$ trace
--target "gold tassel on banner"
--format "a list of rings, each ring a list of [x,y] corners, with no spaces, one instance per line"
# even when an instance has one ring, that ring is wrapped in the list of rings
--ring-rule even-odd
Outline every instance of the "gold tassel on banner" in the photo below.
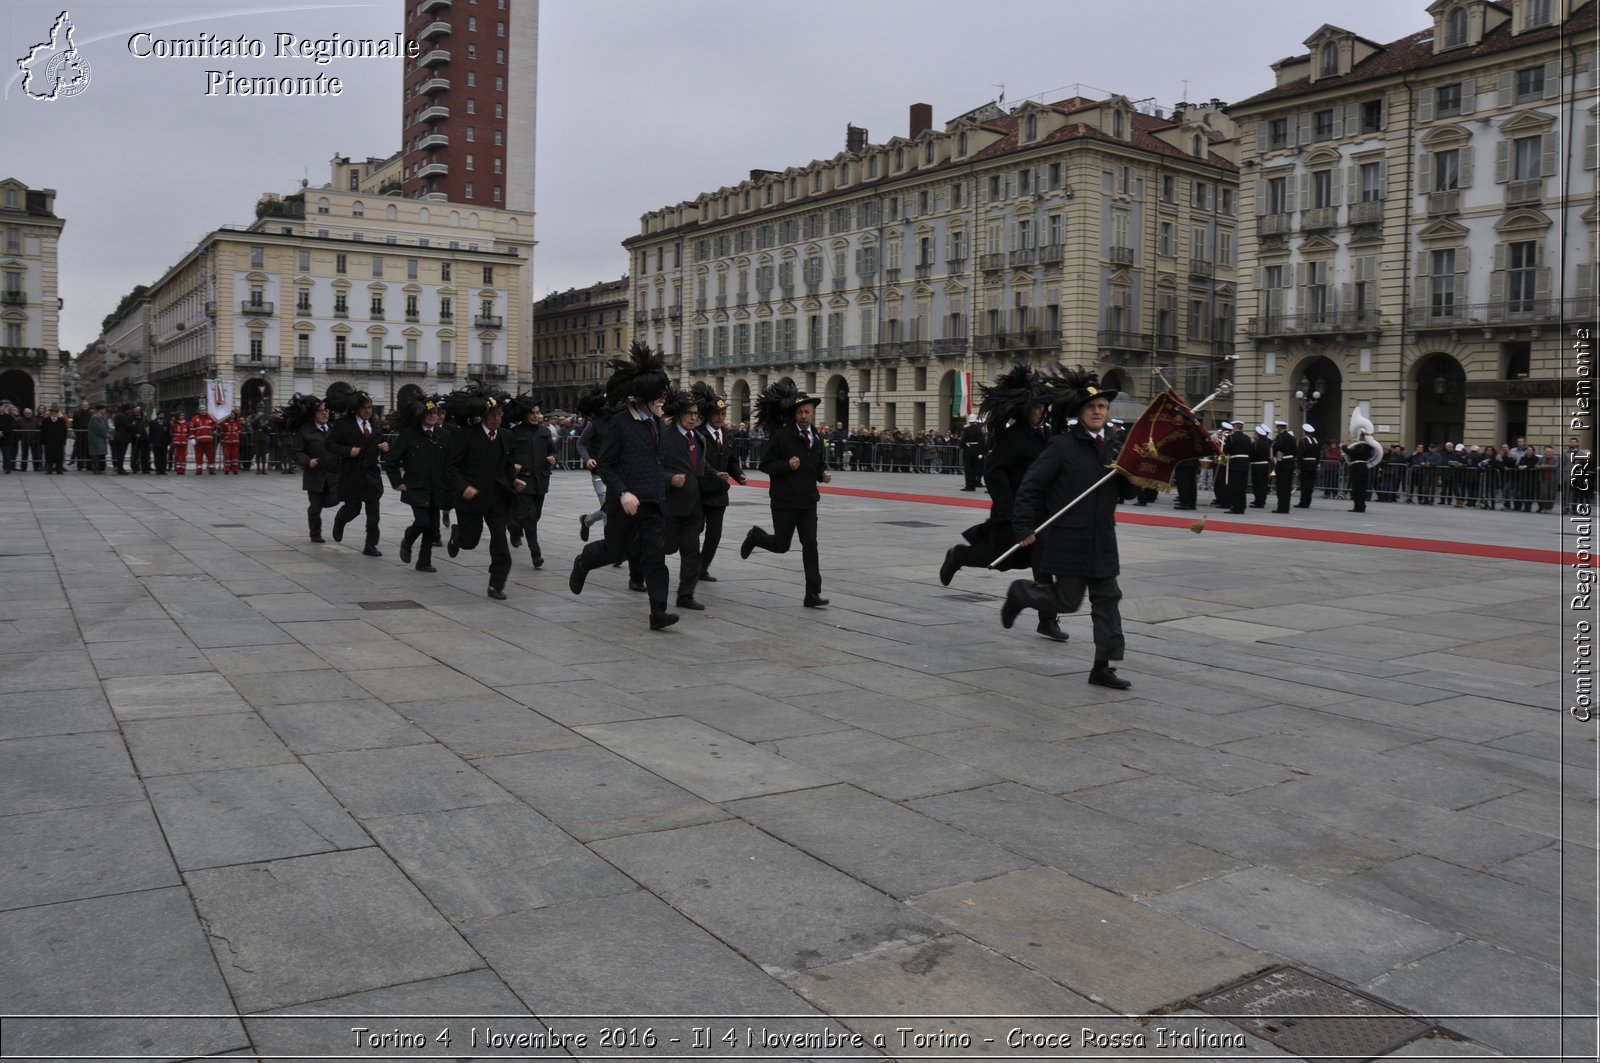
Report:
[[[1189,525],[1189,530],[1195,534],[1199,534],[1203,533],[1206,527],[1206,518],[1202,517]]]

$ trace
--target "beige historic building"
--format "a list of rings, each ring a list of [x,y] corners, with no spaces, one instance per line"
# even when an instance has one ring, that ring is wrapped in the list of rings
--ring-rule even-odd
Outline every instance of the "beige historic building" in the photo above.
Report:
[[[1596,0],[1438,0],[1427,8],[1432,24],[1401,40],[1381,45],[1335,25],[1324,25],[1303,42],[1307,52],[1274,64],[1277,86],[1229,108],[1241,131],[1244,292],[1239,303],[1243,342],[1235,409],[1249,421],[1299,415],[1307,405],[1323,439],[1343,438],[1352,408],[1364,407],[1385,443],[1503,442],[1524,434],[1536,444],[1564,443],[1574,381],[1569,346],[1576,329],[1595,323]]]
[[[729,395],[735,420],[750,417],[752,394],[784,375],[822,398],[825,420],[918,430],[950,425],[960,371],[985,384],[1015,360],[1091,364],[1130,395],[1118,408],[1135,409],[1165,378],[1197,397],[1219,373],[1232,345],[1238,232],[1234,126],[1216,104],[1146,115],[1123,96],[979,108],[935,129],[928,104],[912,105],[908,134],[871,145],[866,130],[850,127],[844,153],[781,171],[752,171],[747,180],[644,215],[639,234],[623,242],[631,255],[633,333],[664,349],[681,382],[707,380]]]
[[[408,394],[448,390],[475,379],[512,389],[528,386],[529,257],[533,246],[531,213],[364,193],[332,185],[261,198],[253,225],[214,230],[150,287],[150,349],[144,360],[161,405],[195,405],[212,374],[235,380],[236,402],[243,408],[280,403],[296,392],[322,392],[337,379],[369,392],[383,409]]]
[[[533,391],[549,409],[575,410],[579,397],[610,375],[606,365],[609,359],[623,357],[632,341],[629,277],[600,283],[586,288],[551,294],[533,305]]]
[[[64,401],[63,370],[69,364],[70,354],[59,349],[59,322],[61,303],[59,292],[58,247],[65,220],[55,214],[55,189],[33,189],[15,178],[0,179],[0,400],[8,400],[23,408]]]

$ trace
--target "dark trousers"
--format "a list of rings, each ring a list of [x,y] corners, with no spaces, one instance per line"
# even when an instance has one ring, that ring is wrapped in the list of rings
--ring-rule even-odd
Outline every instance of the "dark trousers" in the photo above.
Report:
[[[509,527],[519,528],[525,536],[532,560],[543,561],[542,553],[537,534],[539,521],[541,517],[545,494],[524,494],[516,496]]]
[[[698,508],[692,515],[684,517],[664,516],[664,543],[667,554],[675,552],[679,555],[680,565],[677,598],[693,598],[703,565],[701,535],[705,526],[704,514]]]
[[[128,451],[129,442],[113,440],[111,444],[113,467],[117,473],[124,473],[123,465]]]
[[[1119,604],[1122,596],[1116,577],[1098,578],[1070,575],[1057,575],[1049,578],[1050,582],[1019,580],[1011,584],[1008,595],[1025,607],[1037,610],[1043,616],[1077,612],[1087,591],[1090,602],[1096,661],[1122,660],[1125,652],[1125,641],[1121,625]]]
[[[586,544],[579,556],[583,568],[588,571],[629,560],[631,555],[637,556],[646,586],[652,612],[666,611],[669,579],[665,558],[665,521],[658,502],[641,502],[632,518],[626,515],[619,500],[607,498],[603,540]]]
[[[1271,465],[1267,463],[1252,463],[1251,468],[1252,502],[1253,508],[1264,508],[1269,492]]]
[[[64,473],[65,455],[65,441],[44,444],[46,471],[54,473]]]
[[[4,440],[0,442],[0,461],[3,461],[4,472],[10,472],[14,470],[18,450],[17,441],[14,436],[9,436]]]
[[[1244,514],[1247,505],[1250,476],[1250,463],[1248,459],[1240,458],[1228,462],[1227,495],[1231,513]]]
[[[131,470],[136,473],[147,474],[152,472],[151,448],[148,440],[135,440],[132,444],[130,463]]]
[[[73,437],[73,455],[75,464],[78,471],[87,471],[90,467],[88,448],[88,434],[86,429],[74,429],[72,433]]]
[[[1176,504],[1178,508],[1193,510],[1197,507],[1198,469],[1196,464],[1186,462],[1177,464],[1174,471],[1173,482],[1176,494]]]
[[[1364,461],[1358,461],[1350,463],[1349,470],[1349,487],[1354,512],[1364,512],[1368,495],[1369,467]]]
[[[416,557],[416,563],[419,568],[431,564],[431,553],[435,542],[440,536],[440,511],[437,507],[412,505],[413,521],[403,533],[402,542],[403,549],[415,543],[420,543]]]
[[[963,465],[965,480],[964,487],[968,490],[976,490],[979,480],[979,455],[968,448],[963,454]]]
[[[773,553],[782,554],[789,551],[796,530],[800,537],[805,575],[805,593],[808,597],[820,595],[822,586],[817,539],[817,507],[813,504],[802,508],[780,508],[775,505],[771,507],[774,529],[771,534],[759,528],[752,528],[751,537],[755,546]]]
[[[168,447],[164,444],[151,446],[154,467],[156,474],[165,475],[168,469],[169,457]]]
[[[1275,491],[1277,507],[1276,512],[1285,514],[1289,511],[1293,494],[1293,486],[1295,461],[1291,458],[1277,460],[1276,465],[1276,478]]]
[[[335,527],[341,527],[353,521],[364,507],[366,513],[364,546],[370,548],[376,547],[380,538],[379,519],[379,503],[378,499],[366,500],[356,498],[343,501],[335,517]]]
[[[322,510],[338,505],[336,485],[331,483],[320,491],[308,490],[306,493],[308,501],[307,517],[309,535],[320,536],[322,531]]]
[[[1309,508],[1314,494],[1319,463],[1316,458],[1300,459],[1299,468],[1299,476],[1300,500],[1298,504],[1298,508]]]
[[[721,539],[726,510],[726,506],[705,506],[703,509],[705,525],[700,554],[700,569],[702,573],[708,571]]]
[[[18,464],[19,470],[26,471],[31,460],[34,471],[40,471],[42,462],[42,453],[38,446],[36,430],[20,433],[20,460]]]
[[[455,534],[457,545],[463,550],[474,550],[480,541],[484,527],[488,527],[490,534],[489,587],[499,590],[503,588],[511,567],[512,561],[507,534],[509,516],[505,510],[499,509],[484,514],[457,513]]]

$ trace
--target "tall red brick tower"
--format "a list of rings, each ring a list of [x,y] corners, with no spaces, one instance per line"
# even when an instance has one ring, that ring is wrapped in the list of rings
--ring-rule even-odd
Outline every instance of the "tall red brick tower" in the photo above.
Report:
[[[534,142],[536,103],[538,0],[408,0],[405,33],[421,44],[420,56],[409,64],[403,84],[403,192],[406,196],[531,211],[534,203]]]

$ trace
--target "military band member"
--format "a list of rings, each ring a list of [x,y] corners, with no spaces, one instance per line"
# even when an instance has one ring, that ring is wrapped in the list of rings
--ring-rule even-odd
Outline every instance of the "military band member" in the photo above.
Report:
[[[382,461],[391,485],[399,491],[402,503],[412,508],[413,520],[402,535],[399,555],[402,563],[411,564],[413,544],[418,545],[416,571],[427,573],[437,571],[431,563],[432,550],[439,536],[441,511],[452,503],[446,472],[449,430],[444,424],[446,413],[443,400],[437,395],[415,401],[405,412],[393,446]]]
[[[748,531],[740,549],[741,558],[748,558],[756,547],[781,555],[789,550],[796,532],[800,537],[805,578],[804,607],[817,609],[829,603],[823,596],[817,535],[818,483],[831,482],[831,475],[825,466],[823,441],[813,427],[816,406],[819,402],[786,379],[768,386],[757,403],[758,423],[769,433],[769,441],[759,469],[770,478],[769,499],[774,528],[772,534],[756,526]]]
[[[1276,431],[1271,448],[1274,466],[1276,505],[1275,513],[1289,513],[1292,494],[1297,450],[1295,437],[1286,421],[1278,420],[1274,424]]]
[[[1322,452],[1322,445],[1316,437],[1314,425],[1303,423],[1301,436],[1298,442],[1296,453],[1300,493],[1300,499],[1295,508],[1309,508],[1317,482]]]
[[[1268,430],[1265,425],[1257,424],[1252,442],[1251,478],[1252,500],[1249,508],[1264,508],[1269,492],[1270,479],[1272,471],[1272,453]]]
[[[447,552],[453,559],[462,550],[475,550],[487,525],[490,534],[489,599],[506,601],[504,586],[512,564],[507,529],[515,486],[511,479],[509,433],[501,429],[505,410],[501,397],[485,393],[473,385],[450,394],[445,403],[458,425],[449,438],[445,475],[450,497],[457,514],[447,545]]]
[[[283,431],[293,439],[292,460],[302,471],[302,489],[306,492],[308,501],[307,516],[310,542],[325,543],[322,533],[322,510],[338,505],[338,461],[327,449],[329,412],[325,402],[316,396],[296,394],[284,408],[280,416]],[[179,421],[174,423],[174,439],[176,444]],[[182,473],[181,463],[177,472]]]
[[[516,492],[508,528],[511,546],[517,549],[526,536],[533,568],[541,568],[544,560],[538,537],[538,526],[552,473],[557,461],[557,442],[549,425],[544,422],[540,404],[530,396],[524,395],[514,400],[508,411],[508,418],[516,421],[515,429],[510,432],[512,471],[514,477],[523,482],[524,487]]]
[[[701,567],[700,539],[705,523],[702,501],[702,490],[709,472],[704,441],[698,430],[700,423],[699,407],[692,394],[672,388],[668,393],[663,409],[666,420],[663,448],[663,468],[667,482],[662,508],[664,520],[664,548],[667,553],[679,553],[680,565],[676,604],[677,608],[699,611],[706,607],[694,598]]]
[[[1227,497],[1230,504],[1229,513],[1239,515],[1244,514],[1247,505],[1251,463],[1253,459],[1254,445],[1245,431],[1245,422],[1235,420],[1224,446],[1224,452],[1226,459]]]
[[[732,483],[745,485],[748,481],[734,448],[731,434],[727,428],[727,402],[705,383],[696,383],[692,390],[699,407],[702,423],[699,430],[705,445],[705,460],[710,475],[702,481],[701,502],[705,520],[705,529],[701,552],[700,582],[717,582],[717,578],[709,570],[720,543]]]
[[[377,545],[380,537],[379,505],[384,489],[379,462],[389,448],[381,430],[373,421],[373,402],[367,394],[337,384],[329,389],[326,400],[331,412],[347,411],[330,425],[327,444],[329,451],[339,459],[338,488],[341,505],[333,523],[332,536],[335,542],[342,542],[344,527],[365,509],[364,556],[382,557]]]

